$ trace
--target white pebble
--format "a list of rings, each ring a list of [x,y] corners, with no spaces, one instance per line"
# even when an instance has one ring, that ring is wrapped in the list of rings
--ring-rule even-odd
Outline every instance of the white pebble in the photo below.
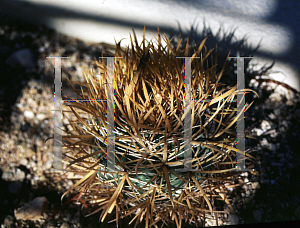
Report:
[[[253,182],[252,184],[251,182],[252,188],[253,189],[259,189],[260,187],[259,182]]]
[[[261,140],[261,146],[268,146],[268,142],[266,138],[263,138],[263,140]]]
[[[48,161],[46,162],[44,167],[46,168],[44,169],[50,169],[52,166],[52,162],[50,161]]]
[[[265,131],[271,129],[271,126],[269,122],[265,120],[263,120],[261,124],[261,128]]]
[[[252,130],[255,131],[258,137],[259,136],[263,134],[263,131],[261,129],[255,128]]]
[[[28,164],[28,160],[26,158],[22,158],[20,161],[20,165],[27,166]]]
[[[15,177],[16,180],[21,180],[22,182],[25,178],[25,172],[24,172],[21,170],[17,168],[16,170]]]
[[[36,118],[39,120],[43,120],[46,116],[44,115],[46,114],[41,113],[37,114]]]
[[[34,113],[31,111],[25,111],[24,114],[25,117],[30,119],[34,118]]]
[[[19,209],[14,211],[15,216],[17,220],[21,219],[26,220],[36,220],[42,217],[42,214],[47,210],[48,206],[48,201],[46,197],[37,197],[32,201],[28,203],[23,207]]]

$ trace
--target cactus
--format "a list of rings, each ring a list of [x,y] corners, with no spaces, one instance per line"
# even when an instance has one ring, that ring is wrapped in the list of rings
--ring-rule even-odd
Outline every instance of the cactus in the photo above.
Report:
[[[223,212],[217,210],[216,201],[220,200],[234,211],[224,192],[224,185],[240,173],[235,172],[236,153],[244,153],[235,149],[236,133],[234,128],[238,117],[233,99],[238,92],[235,87],[230,87],[220,83],[220,78],[224,75],[225,65],[219,73],[216,69],[216,61],[212,56],[212,50],[208,51],[205,45],[206,37],[197,50],[192,51],[188,42],[182,51],[180,47],[180,36],[177,47],[171,46],[169,39],[164,35],[166,46],[162,45],[159,29],[156,47],[145,39],[145,28],[141,45],[139,45],[133,30],[134,40],[130,36],[131,48],[122,49],[117,42],[114,57],[123,57],[115,59],[114,85],[115,95],[114,125],[115,137],[115,170],[108,169],[107,139],[107,130],[108,122],[106,121],[108,93],[107,89],[108,73],[104,59],[91,61],[98,70],[98,74],[86,68],[84,75],[86,82],[81,84],[81,91],[77,91],[70,80],[73,89],[81,99],[95,100],[95,102],[71,102],[65,104],[74,118],[69,120],[72,131],[63,136],[63,146],[64,160],[69,171],[81,175],[81,179],[63,195],[63,197],[72,190],[81,191],[79,199],[83,204],[95,209],[89,215],[100,212],[100,222],[104,222],[108,214],[115,213],[117,227],[123,217],[131,217],[130,225],[135,221],[136,226],[142,222],[147,227],[158,227],[158,224],[167,225],[174,221],[177,227],[181,227],[183,219],[200,226],[207,214],[213,215]],[[180,171],[188,161],[185,156],[184,123],[185,118],[184,111],[185,88],[184,79],[184,59],[176,58],[182,56],[201,57],[191,59],[192,69],[192,118],[191,165],[193,170]],[[210,57],[213,65],[207,64]],[[253,159],[247,153],[246,158]],[[208,98],[211,102],[203,102]]]

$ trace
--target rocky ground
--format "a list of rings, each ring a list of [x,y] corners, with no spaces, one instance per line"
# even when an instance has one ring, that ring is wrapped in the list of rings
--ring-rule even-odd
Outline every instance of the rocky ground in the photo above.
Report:
[[[105,57],[109,55],[103,51],[103,45],[86,43],[77,39],[64,36],[42,26],[35,26],[10,19],[4,15],[0,15],[0,146],[0,221],[1,227],[100,227],[97,215],[85,218],[81,214],[79,206],[72,203],[68,205],[51,218],[52,213],[61,206],[60,198],[63,192],[75,182],[58,172],[49,171],[52,166],[51,152],[53,148],[53,141],[44,141],[53,135],[53,98],[54,86],[53,61],[45,56],[70,56],[69,60],[63,60],[63,93],[68,93],[66,79],[67,75],[73,80],[80,79],[82,72],[81,64],[88,65],[87,61],[100,57],[102,52]],[[242,184],[236,189],[231,189],[230,200],[237,212],[237,216],[229,214],[221,218],[218,225],[295,220],[300,219],[300,179],[298,174],[300,154],[298,143],[300,138],[299,128],[300,116],[300,94],[281,84],[264,79],[262,80],[252,80],[248,87],[258,92],[260,96],[245,115],[245,125],[259,141],[250,139],[246,140],[246,147],[249,153],[257,159],[256,171],[243,173],[238,181]],[[208,219],[206,226],[216,225],[214,221]],[[76,194],[72,193],[68,199]],[[115,228],[115,223],[110,225]]]

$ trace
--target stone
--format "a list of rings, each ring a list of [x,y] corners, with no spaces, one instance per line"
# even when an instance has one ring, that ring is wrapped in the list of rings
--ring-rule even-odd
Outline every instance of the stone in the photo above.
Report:
[[[215,226],[217,226],[216,221],[215,219],[206,219],[206,224],[207,222],[206,226],[210,227]]]
[[[52,167],[53,162],[51,161],[47,161],[44,166],[45,169],[51,169]]]
[[[263,130],[256,128],[254,128],[253,131],[255,131],[257,135],[258,136],[262,135],[264,133]]]
[[[31,51],[30,50],[26,48],[27,49],[22,49],[15,52],[10,55],[7,59],[5,63],[9,66],[13,68],[20,67],[22,67],[30,69],[34,68],[35,64],[33,59],[33,55]]]
[[[12,172],[10,171],[5,171],[7,172],[3,172],[2,177],[2,179],[7,181],[8,180],[14,179],[13,178],[14,176]]]
[[[242,176],[246,176],[247,177],[248,176],[248,172],[245,172],[240,175]]]
[[[274,113],[276,116],[280,115],[281,109],[277,108],[275,110],[274,108]]]
[[[269,116],[271,120],[272,118],[272,120],[275,119],[276,119],[276,114],[275,116],[272,112]]]
[[[259,189],[260,187],[260,186],[259,182],[255,182],[251,183],[252,190],[253,189]]]
[[[25,172],[24,172],[18,168],[16,170],[14,179],[17,180],[23,181],[25,178]]]
[[[271,129],[271,126],[269,122],[265,120],[263,120],[261,124],[261,127],[263,131],[267,131],[267,130]]]
[[[228,220],[228,225],[237,225],[239,222],[239,217],[237,215],[231,214],[230,213]]]
[[[4,225],[10,227],[13,223],[14,219],[11,215],[7,215],[4,220]]]
[[[19,165],[22,165],[26,167],[28,164],[28,160],[26,158],[22,158],[19,163],[21,164]]]
[[[272,143],[268,146],[270,146],[270,148],[273,152],[274,154],[276,152],[277,148],[275,144]]]
[[[62,228],[69,228],[70,227],[67,222],[65,222],[59,227]]]
[[[17,220],[21,220],[19,219],[26,220],[35,220],[39,219],[43,216],[42,214],[47,210],[48,206],[48,201],[46,197],[37,197],[32,201],[26,204],[25,206],[14,211],[15,216]]]
[[[266,138],[263,138],[261,141],[261,146],[268,146],[269,144]]]
[[[259,222],[261,222],[261,212],[259,210],[255,210],[254,212],[253,210],[253,215],[255,220]]]
[[[38,120],[42,120],[46,118],[46,115],[42,113],[40,113],[36,115],[36,117]]]
[[[25,117],[29,119],[33,119],[34,117],[34,113],[31,111],[25,111],[24,114]]]

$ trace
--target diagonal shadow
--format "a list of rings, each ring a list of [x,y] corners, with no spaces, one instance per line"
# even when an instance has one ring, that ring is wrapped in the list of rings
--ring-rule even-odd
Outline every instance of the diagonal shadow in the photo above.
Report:
[[[178,21],[179,32],[182,38],[181,48],[183,48],[188,38],[193,50],[194,49],[199,46],[203,39],[210,36],[205,43],[207,50],[214,49],[213,53],[215,54],[217,48],[218,64],[218,70],[221,70],[226,60],[227,55],[228,55],[230,51],[230,57],[236,57],[239,51],[239,55],[243,57],[252,57],[257,54],[260,46],[259,44],[254,48],[247,44],[247,39],[245,35],[242,39],[237,39],[234,34],[237,28],[231,29],[231,31],[225,31],[223,27],[220,25],[218,32],[214,35],[210,27],[207,27],[204,19],[203,24],[203,28],[201,33],[198,33],[198,26],[191,25],[191,28],[187,31],[183,31]],[[245,84],[248,85],[251,79],[255,78],[255,76],[259,76],[268,75],[275,62],[274,60],[269,66],[265,66],[258,70],[254,70],[250,64],[251,58],[247,58],[245,61]],[[229,60],[226,65],[229,71],[228,74],[223,76],[223,82],[229,85],[233,85],[237,82],[235,72],[236,68],[234,65],[235,61]],[[175,46],[176,40],[176,34],[170,33],[171,37],[175,36],[171,43]]]
[[[300,198],[297,192],[300,182],[298,177],[295,175],[296,169],[299,165],[295,164],[291,171],[287,171],[288,176],[293,176],[289,182],[286,176],[279,174],[281,169],[273,165],[277,159],[274,159],[268,155],[272,153],[268,145],[259,148],[259,142],[266,140],[270,144],[282,141],[279,152],[288,151],[287,153],[294,153],[295,161],[299,160],[299,153],[295,153],[298,149],[295,143],[300,138],[293,131],[299,132],[297,125],[298,120],[294,117],[291,118],[292,125],[284,130],[279,130],[280,125],[277,118],[285,119],[287,114],[285,108],[281,111],[278,107],[285,107],[286,97],[274,106],[265,104],[270,102],[270,95],[277,92],[273,89],[266,89],[267,80],[263,86],[263,80],[257,82],[257,86],[253,86],[250,81],[258,77],[267,76],[271,73],[275,60],[270,64],[256,70],[251,62],[254,59],[244,59],[245,71],[245,87],[252,89],[258,93],[260,97],[255,99],[255,102],[245,114],[245,130],[249,131],[255,127],[260,129],[262,121],[266,120],[271,122],[278,134],[275,138],[269,134],[263,134],[257,137],[258,141],[250,139],[246,139],[246,150],[253,156],[257,158],[260,164],[255,166],[259,172],[259,179],[255,178],[251,172],[247,172],[249,181],[260,181],[265,174],[263,170],[267,170],[269,177],[279,180],[278,184],[284,184],[284,188],[278,187],[274,188],[271,182],[261,182],[260,186],[250,200],[245,200],[238,209],[240,217],[245,223],[257,223],[252,213],[260,205],[266,204],[270,213],[264,213],[261,220],[268,219],[272,221],[282,221],[283,218],[293,214],[296,209],[294,205],[285,212],[279,212],[278,205],[285,201],[283,196],[287,194],[298,203]],[[236,56],[238,51],[241,56],[254,56],[259,52],[260,44],[253,48],[247,44],[246,36],[242,40],[237,40],[234,35],[237,28],[230,31],[224,31],[221,26],[217,33],[213,34],[210,28],[206,26],[204,20],[204,24],[202,32],[197,32],[197,25],[193,25],[186,31],[182,31],[180,24],[178,23],[179,30],[183,39],[181,47],[185,44],[189,36],[189,44],[197,48],[206,36],[210,35],[205,44],[208,50],[215,48],[217,43],[218,65],[219,72],[224,64],[229,51],[231,57]],[[223,77],[223,82],[229,85],[233,85],[237,82],[235,70],[236,71],[235,60],[228,61],[226,65],[229,70]],[[233,191],[231,197],[236,198],[245,193],[244,189],[238,187],[237,189]],[[255,98],[246,94],[245,100],[249,103]],[[276,119],[272,121],[268,115],[275,113]],[[174,36],[176,38],[171,41],[173,45],[177,44],[178,37]],[[292,92],[299,95],[292,87],[285,87]],[[292,113],[299,107],[299,103],[293,109],[288,108]],[[171,33],[169,38],[174,37]],[[298,187],[293,188],[294,185]]]
[[[218,43],[218,62],[220,67],[222,67],[230,48],[231,50],[231,56],[236,56],[238,50],[241,56],[252,56],[259,52],[259,44],[256,48],[249,47],[246,43],[246,38],[239,40],[235,40],[234,35],[235,30],[222,34],[221,26],[217,34],[212,34],[210,27],[204,27],[203,31],[200,34],[196,32],[197,28],[192,25],[190,30],[186,32],[182,31],[179,24],[179,28],[178,30],[167,27],[160,27],[162,33],[167,33],[170,37],[179,35],[179,32],[186,39],[188,35],[190,37],[190,41],[193,40],[195,44],[199,45],[202,40],[208,35],[212,35],[206,42],[207,49],[215,48],[215,44]],[[62,12],[71,19],[78,18],[78,17],[87,18],[94,21],[101,20],[105,21],[113,25],[115,24],[142,29],[145,26],[137,22],[134,23],[101,17],[82,14],[75,13],[73,14],[69,11],[64,11]],[[246,86],[256,90],[258,92],[256,89],[249,86],[250,80],[257,76],[267,75],[272,67],[272,64],[264,67],[259,70],[254,70],[251,65],[251,59],[245,59],[245,68]],[[228,69],[232,71],[223,77],[225,84],[232,84],[236,83],[236,77],[234,73],[235,66],[233,61],[227,63]],[[91,60],[96,56],[100,56],[100,52],[89,52],[87,48],[81,51],[88,53]],[[264,102],[273,91],[265,92],[262,93],[262,99],[257,102]],[[38,75],[29,74],[27,78],[22,79],[26,81],[33,77],[38,77]],[[255,145],[251,140],[246,142],[246,146],[251,147]],[[147,25],[146,29],[156,30],[156,26]],[[252,121],[246,122],[245,121],[246,127],[253,125]],[[45,9],[51,9],[54,11],[58,9],[55,7],[50,8],[45,6]],[[48,83],[53,86],[53,78]],[[17,88],[17,92],[21,91],[22,86]],[[15,102],[13,100],[9,103],[13,106]],[[20,69],[20,75],[24,72]],[[246,101],[252,99],[246,97]],[[39,48],[35,46],[31,49]],[[258,118],[263,119],[263,115]],[[261,199],[256,198],[258,202]],[[13,95],[17,97],[19,94]],[[57,14],[58,17],[61,14]]]

